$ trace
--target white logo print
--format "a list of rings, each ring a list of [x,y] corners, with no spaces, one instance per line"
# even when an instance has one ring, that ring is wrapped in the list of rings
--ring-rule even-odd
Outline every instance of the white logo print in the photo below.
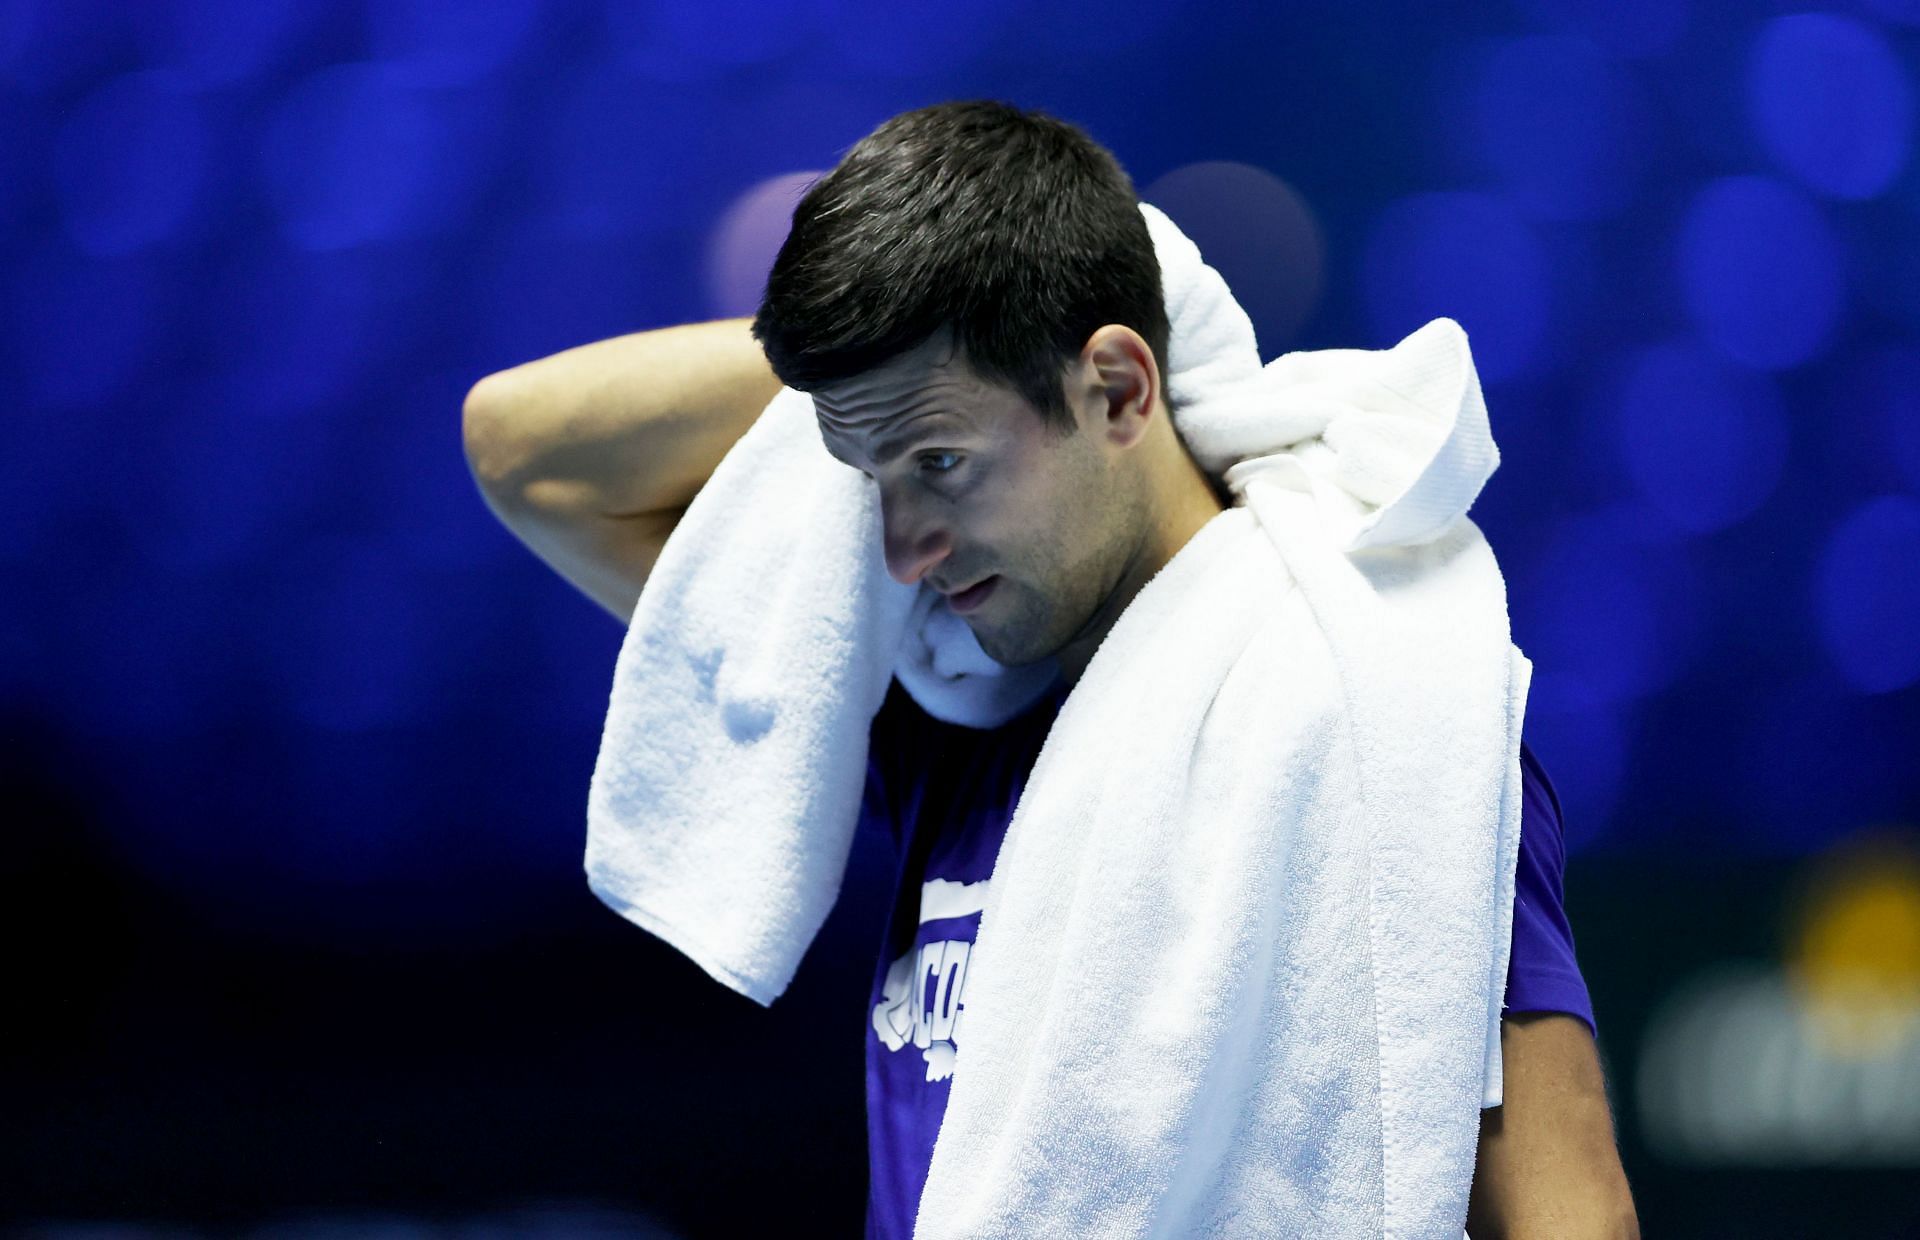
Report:
[[[951,1078],[956,1066],[958,1028],[964,1012],[963,991],[972,942],[950,939],[919,945],[892,962],[883,984],[883,997],[871,1014],[875,1031],[890,1051],[901,1051],[909,1041],[921,1050],[929,1082]],[[969,884],[937,879],[922,884],[919,923],[977,913],[983,908],[988,879]]]

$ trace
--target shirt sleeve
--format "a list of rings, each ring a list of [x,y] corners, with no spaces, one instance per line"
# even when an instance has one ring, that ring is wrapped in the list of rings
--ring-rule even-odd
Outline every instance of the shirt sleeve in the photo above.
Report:
[[[1589,991],[1577,963],[1573,933],[1564,908],[1565,851],[1560,803],[1543,767],[1524,739],[1520,747],[1523,797],[1520,847],[1516,870],[1513,932],[1504,1011],[1559,1011],[1579,1016],[1598,1037]]]

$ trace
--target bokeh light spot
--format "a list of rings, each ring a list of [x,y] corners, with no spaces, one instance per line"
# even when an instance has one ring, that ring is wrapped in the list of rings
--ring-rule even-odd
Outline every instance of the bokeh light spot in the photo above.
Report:
[[[1829,660],[1845,680],[1864,693],[1884,693],[1909,687],[1920,678],[1920,571],[1920,501],[1905,495],[1883,495],[1864,502],[1837,525],[1827,543],[1816,573],[1816,620]]]
[[[1645,503],[1688,534],[1704,534],[1735,523],[1755,511],[1776,488],[1787,457],[1786,418],[1782,400],[1768,377],[1735,366],[1696,346],[1674,342],[1646,348],[1630,359],[1622,376],[1617,403],[1617,439],[1624,468],[1640,490]]]
[[[709,243],[704,275],[709,316],[716,318],[751,316],[757,311],[771,265],[790,230],[794,207],[821,174],[821,170],[794,172],[770,178],[746,190],[724,213]]]
[[[1831,13],[1799,13],[1776,18],[1766,24],[1753,45],[1746,81],[1747,102],[1760,143],[1777,166],[1814,192],[1849,201],[1871,198],[1886,190],[1911,154],[1914,95],[1904,67],[1884,37],[1863,22]]]
[[[1878,1056],[1901,1055],[1920,1027],[1920,843],[1911,829],[1856,832],[1814,863],[1800,884],[1785,969],[1807,1016],[1807,1030],[1833,1057],[1864,1062]]]
[[[1163,211],[1198,247],[1205,262],[1219,272],[1253,323],[1265,359],[1287,351],[1320,303],[1325,283],[1325,242],[1315,213],[1300,193],[1282,179],[1256,166],[1230,161],[1208,161],[1179,167],[1157,178],[1140,197]]]
[[[1832,342],[1843,308],[1842,258],[1839,241],[1817,205],[1803,194],[1772,178],[1748,175],[1715,179],[1699,192],[1687,209],[1678,238],[1678,271],[1684,303],[1699,332],[1713,345],[1735,361],[1764,370],[1796,366],[1821,354]]]
[[[1466,192],[1439,192],[1410,196],[1388,206],[1376,219],[1365,242],[1362,266],[1363,290],[1374,347],[1388,347],[1437,316],[1453,317],[1468,332],[1477,371],[1483,382],[1494,383],[1524,375],[1539,361],[1542,339],[1552,320],[1548,262],[1536,236],[1510,205],[1491,195]]]

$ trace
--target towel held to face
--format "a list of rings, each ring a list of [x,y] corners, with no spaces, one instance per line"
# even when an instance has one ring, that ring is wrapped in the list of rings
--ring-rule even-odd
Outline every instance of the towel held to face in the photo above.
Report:
[[[1190,240],[1145,202],[1172,327],[1166,394],[1178,435],[1233,499],[1146,583],[1115,622],[1053,721],[998,852],[969,967],[956,1071],[921,1202],[915,1236],[1370,1235],[1413,1238],[1461,1234],[1483,1108],[1501,1100],[1499,1024],[1509,946],[1520,809],[1519,739],[1532,665],[1511,641],[1503,575],[1467,510],[1500,461],[1464,330],[1438,317],[1388,349],[1293,352],[1261,365],[1250,320]],[[869,726],[894,676],[936,718],[984,729],[1012,719],[1056,683],[1055,661],[1009,668],[992,661],[938,592],[887,576],[875,486],[826,452],[808,394],[785,388],[722,462],[665,545],[622,644],[589,794],[586,872],[596,895],[737,991],[767,1005],[783,992],[838,896],[859,814]]]

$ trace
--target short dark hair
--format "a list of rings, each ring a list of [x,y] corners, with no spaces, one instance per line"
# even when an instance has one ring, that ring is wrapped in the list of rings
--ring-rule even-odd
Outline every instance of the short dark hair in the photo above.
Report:
[[[806,392],[881,365],[949,326],[974,373],[1023,395],[1057,438],[1076,429],[1061,386],[1065,371],[1097,327],[1113,322],[1135,329],[1150,347],[1165,383],[1170,332],[1158,263],[1133,183],[1115,157],[1080,128],[1044,113],[993,100],[948,101],[893,116],[849,149],[835,167],[810,186],[793,211],[791,229],[771,268],[752,330],[782,384]]]

